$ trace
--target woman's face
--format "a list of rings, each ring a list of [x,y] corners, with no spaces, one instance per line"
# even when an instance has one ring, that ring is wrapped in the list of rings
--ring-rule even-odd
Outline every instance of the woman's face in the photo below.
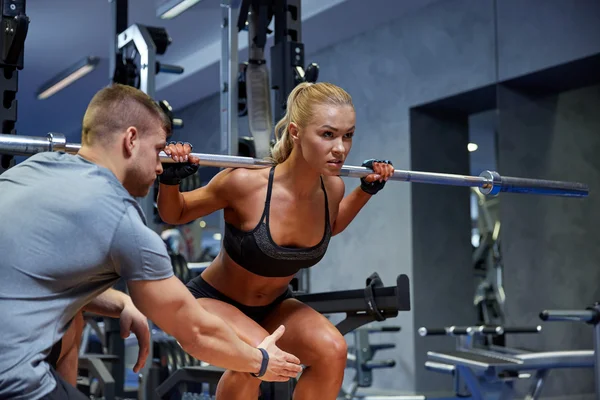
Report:
[[[315,169],[324,175],[333,176],[338,175],[341,168],[350,151],[355,128],[355,112],[352,106],[313,105],[312,119],[307,125],[298,129],[296,141],[300,148],[304,159]]]

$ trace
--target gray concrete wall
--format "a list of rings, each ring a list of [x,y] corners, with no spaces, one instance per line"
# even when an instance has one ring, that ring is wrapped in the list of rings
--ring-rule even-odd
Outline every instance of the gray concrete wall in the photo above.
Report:
[[[500,81],[594,54],[600,52],[600,42],[594,39],[600,37],[600,6],[596,0],[577,0],[573,1],[557,0],[496,0],[498,20],[498,61]]]
[[[600,270],[599,266],[600,250],[597,244],[597,228],[600,222],[598,189],[600,191],[600,137],[598,133],[600,129],[600,85],[542,98],[536,98],[508,89],[503,89],[500,94],[499,147],[499,168],[508,176],[529,176],[545,179],[586,182],[590,185],[590,196],[585,199],[569,199],[549,197],[506,195],[500,201],[505,278],[507,298],[506,308],[510,323],[514,325],[530,325],[543,324],[543,333],[538,335],[518,335],[510,338],[509,344],[537,350],[575,350],[592,349],[592,327],[582,323],[554,322],[542,323],[537,316],[543,309],[583,309],[600,298]],[[552,371],[544,392],[556,394],[573,394],[594,392],[592,370]]]

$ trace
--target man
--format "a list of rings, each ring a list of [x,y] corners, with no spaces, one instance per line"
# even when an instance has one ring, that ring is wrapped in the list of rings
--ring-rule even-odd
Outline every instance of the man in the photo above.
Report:
[[[37,154],[0,175],[0,220],[4,229],[0,239],[0,337],[0,399],[57,399],[85,397],[61,378],[46,360],[53,345],[58,342],[77,313],[109,288],[122,276],[126,281],[134,306],[167,333],[173,336],[190,355],[214,365],[233,370],[259,375],[264,380],[285,381],[301,372],[298,358],[276,348],[275,342],[284,332],[282,325],[255,349],[241,341],[221,319],[205,311],[173,273],[165,245],[157,234],[145,226],[144,215],[134,197],[145,197],[162,169],[159,155],[170,132],[170,122],[161,110],[146,94],[130,86],[114,85],[98,92],[91,101],[83,118],[82,145],[78,155],[50,152]]]

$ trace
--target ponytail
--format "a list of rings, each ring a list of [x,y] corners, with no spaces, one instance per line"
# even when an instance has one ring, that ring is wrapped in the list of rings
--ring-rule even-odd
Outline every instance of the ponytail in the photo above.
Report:
[[[277,164],[283,163],[289,156],[293,148],[293,141],[288,130],[290,122],[297,122],[291,120],[291,115],[293,115],[295,104],[300,93],[306,88],[313,84],[308,82],[304,82],[297,85],[288,96],[286,110],[286,114],[277,123],[274,130],[276,142],[271,151],[271,159]]]
[[[288,97],[285,115],[279,120],[275,127],[274,132],[276,141],[271,151],[271,159],[276,164],[283,163],[290,155],[294,147],[294,143],[288,129],[291,122],[295,123],[300,127],[305,126],[312,120],[312,105],[317,104],[327,104],[339,106],[346,105],[353,106],[350,95],[342,89],[330,83],[316,83],[304,82],[297,85],[292,91]]]

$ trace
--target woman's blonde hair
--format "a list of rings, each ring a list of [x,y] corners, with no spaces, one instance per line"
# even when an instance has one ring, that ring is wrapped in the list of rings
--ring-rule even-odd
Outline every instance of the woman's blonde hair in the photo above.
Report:
[[[288,131],[289,124],[293,122],[300,127],[306,126],[312,120],[312,106],[318,104],[322,105],[343,106],[349,106],[353,107],[352,98],[345,90],[333,84],[324,82],[316,83],[303,82],[296,86],[292,91],[288,97],[287,102],[286,114],[275,126],[275,134],[276,142],[271,151],[271,157],[274,162],[278,164],[284,162],[289,156],[293,148],[293,141],[291,136]]]

